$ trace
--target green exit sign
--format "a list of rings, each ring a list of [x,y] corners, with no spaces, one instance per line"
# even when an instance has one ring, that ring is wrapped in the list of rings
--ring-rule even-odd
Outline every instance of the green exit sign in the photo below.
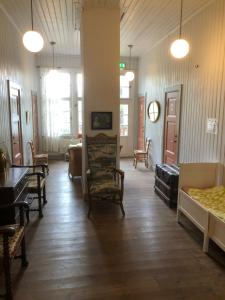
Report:
[[[120,65],[120,70],[124,70],[126,68],[126,64],[121,62]]]

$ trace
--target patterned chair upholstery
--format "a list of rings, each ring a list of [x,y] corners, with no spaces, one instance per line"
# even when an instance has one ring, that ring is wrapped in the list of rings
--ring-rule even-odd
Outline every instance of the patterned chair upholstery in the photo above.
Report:
[[[3,263],[3,268],[5,280],[5,295],[1,295],[8,300],[12,300],[13,298],[11,279],[11,271],[10,273],[11,261],[15,258],[21,258],[21,267],[28,267],[28,262],[26,256],[25,237],[24,214],[24,209],[27,209],[27,203],[22,202],[16,203],[16,202],[7,206],[0,206],[0,209],[5,211],[7,214],[7,209],[13,206],[19,208],[20,212],[20,224],[16,224],[0,226],[0,257]],[[21,256],[16,256],[18,251],[21,247]]]
[[[103,200],[112,202],[119,205],[120,205],[121,210],[124,217],[125,213],[123,206],[124,175],[124,172],[116,168],[117,150],[117,136],[110,137],[104,134],[99,134],[94,137],[86,137],[87,154],[88,162],[87,181],[89,204],[88,218],[90,216],[92,205],[92,200]]]

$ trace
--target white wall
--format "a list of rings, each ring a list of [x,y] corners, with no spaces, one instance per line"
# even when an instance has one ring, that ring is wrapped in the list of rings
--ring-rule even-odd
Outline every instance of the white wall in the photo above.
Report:
[[[32,114],[31,97],[31,90],[37,91],[37,78],[34,57],[34,55],[29,53],[22,45],[22,36],[5,14],[0,4],[0,141],[5,143],[11,155],[11,146],[9,124],[9,114],[7,86],[7,79],[8,79],[20,85],[21,89],[21,105],[22,127],[23,137],[24,159],[25,163],[29,161],[30,155],[29,149],[27,143],[28,140],[32,138],[32,119],[29,124],[26,124],[25,119],[25,112],[28,111]]]
[[[163,131],[164,117],[164,102],[165,88],[176,85],[183,84],[183,97],[181,107],[180,151],[180,162],[222,161],[224,156],[224,142],[223,138],[224,132],[224,86],[225,32],[225,2],[222,0],[215,0],[207,7],[197,15],[188,21],[183,28],[183,35],[190,42],[191,50],[188,57],[180,61],[173,59],[169,53],[169,47],[176,35],[174,34],[168,37],[153,49],[146,55],[140,59],[139,95],[144,95],[147,91],[147,101],[158,100],[161,105],[161,115],[159,121],[155,123],[150,123],[147,118],[146,135],[151,137],[153,141],[153,159],[154,163],[161,162],[162,156]],[[206,133],[206,127],[207,118],[214,118],[218,119],[218,135]]]

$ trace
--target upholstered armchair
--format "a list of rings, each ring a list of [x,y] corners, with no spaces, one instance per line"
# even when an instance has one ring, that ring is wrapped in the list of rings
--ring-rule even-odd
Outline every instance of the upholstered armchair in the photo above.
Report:
[[[82,144],[77,144],[79,145],[75,145],[68,148],[69,165],[68,168],[68,175],[72,180],[73,178],[74,177],[81,177],[82,175]]]
[[[104,134],[99,134],[94,137],[86,137],[87,156],[88,160],[87,180],[88,196],[89,204],[88,217],[90,216],[92,208],[92,202],[95,200],[103,200],[107,202],[112,202],[119,205],[121,209],[123,216],[125,216],[125,213],[123,205],[124,179],[124,172],[116,168],[117,152],[117,136],[108,136]]]

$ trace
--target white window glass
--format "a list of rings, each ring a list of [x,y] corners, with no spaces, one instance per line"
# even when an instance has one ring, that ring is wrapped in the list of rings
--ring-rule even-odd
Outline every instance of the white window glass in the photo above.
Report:
[[[82,98],[83,96],[83,77],[81,73],[78,73],[77,76],[77,94],[78,98]]]
[[[60,135],[67,135],[71,133],[71,123],[70,106],[70,100],[68,99],[62,99],[60,102],[61,120],[61,125],[62,123]]]
[[[46,93],[48,97],[52,97],[65,98],[70,97],[70,74],[68,73],[63,73],[56,70],[51,70],[46,77]]]
[[[120,136],[128,136],[128,104],[120,104]]]
[[[80,99],[78,102],[78,134],[82,134],[82,102]]]
[[[46,77],[46,85],[47,107],[47,128],[48,136],[55,135],[53,136],[67,135],[71,133],[71,113],[70,104],[71,98],[70,77],[70,73],[60,72],[56,70],[51,70]]]
[[[126,99],[129,98],[130,90],[129,86],[130,84],[125,75],[120,75],[120,98],[124,99],[125,97]]]

